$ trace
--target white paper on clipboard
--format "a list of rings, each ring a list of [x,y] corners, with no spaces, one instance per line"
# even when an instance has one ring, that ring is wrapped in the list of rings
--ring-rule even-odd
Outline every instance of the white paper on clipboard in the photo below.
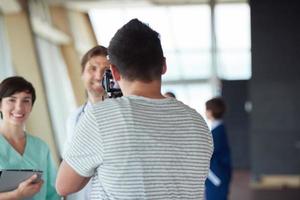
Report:
[[[0,192],[4,192],[11,191],[17,188],[20,183],[26,180],[35,174],[37,174],[38,178],[36,179],[40,179],[42,175],[43,172],[38,170],[31,170],[25,169],[27,170],[1,170],[0,173]]]

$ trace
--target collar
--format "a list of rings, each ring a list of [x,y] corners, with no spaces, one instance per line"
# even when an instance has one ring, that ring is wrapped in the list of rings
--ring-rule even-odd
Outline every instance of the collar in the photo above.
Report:
[[[223,120],[213,120],[211,123],[211,130],[215,129],[215,128],[223,123]]]

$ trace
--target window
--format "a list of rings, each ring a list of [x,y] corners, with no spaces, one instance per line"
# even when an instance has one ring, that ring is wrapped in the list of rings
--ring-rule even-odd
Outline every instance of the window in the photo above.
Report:
[[[73,95],[71,84],[67,73],[65,64],[59,48],[54,44],[46,40],[36,36],[36,41],[42,69],[42,73],[49,106],[51,120],[52,122],[59,150],[62,154],[63,147],[66,140],[66,135],[65,124],[67,120],[68,116],[76,107],[75,99]]]
[[[210,4],[201,4],[193,5],[130,7],[120,7],[97,9],[91,10],[89,14],[99,43],[105,46],[108,46],[110,39],[120,27],[133,18],[137,18],[146,23],[155,30],[160,33],[163,48],[167,63],[167,72],[163,77],[163,81],[162,88],[163,92],[170,91],[174,92],[179,100],[180,100],[204,114],[204,102],[213,96],[218,95],[219,87],[216,83],[216,76],[220,79],[234,80],[239,79],[248,79],[251,77],[250,26],[250,16],[249,5],[246,3],[218,3],[214,8],[214,17],[212,16]],[[212,41],[213,30],[216,30],[216,42]],[[215,23],[211,23],[214,18]],[[215,29],[211,26],[215,24]]]
[[[204,83],[200,84],[188,84],[168,85],[164,85],[162,91],[164,93],[169,91],[173,92],[176,96],[177,99],[183,102],[191,107],[195,109],[204,117],[205,115],[205,102],[211,98],[213,96],[212,91],[213,91],[211,85],[208,83]]]
[[[217,69],[219,77],[225,79],[229,80],[233,79],[234,80],[238,79],[240,80],[247,79],[251,79],[251,60],[250,37],[250,10],[249,5],[244,3],[245,4],[217,4],[215,9],[216,17],[217,59],[218,57],[217,63],[218,67]]]
[[[5,29],[5,25],[3,19],[3,17],[0,13],[0,81],[9,76],[12,76],[14,73],[11,59],[10,50],[6,33]]]
[[[52,38],[50,37],[45,37],[45,35],[38,31],[35,31],[35,40],[37,48],[37,52],[39,57],[41,69],[42,76],[45,88],[51,121],[57,146],[60,153],[62,153],[65,141],[67,136],[65,128],[66,128],[66,122],[69,115],[76,107],[75,99],[74,94],[72,90],[71,83],[67,71],[67,67],[59,47],[60,43]],[[48,27],[51,29],[53,28],[50,15],[47,3],[43,0],[35,1],[37,0],[31,0],[29,5],[30,13],[30,18],[34,23],[34,20],[38,20],[44,23]]]

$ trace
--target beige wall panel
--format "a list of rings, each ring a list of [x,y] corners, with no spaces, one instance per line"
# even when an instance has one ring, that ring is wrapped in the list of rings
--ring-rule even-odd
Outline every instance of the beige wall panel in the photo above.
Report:
[[[61,45],[61,50],[68,69],[68,75],[69,75],[76,100],[77,105],[80,105],[84,103],[86,98],[85,90],[81,80],[81,73],[80,56],[77,52],[75,48],[75,46],[73,42],[74,40],[69,44],[65,45]],[[68,14],[66,9],[62,7],[56,6],[54,6],[50,8],[53,25],[57,28],[70,36],[71,36],[69,26]]]
[[[31,82],[32,82],[36,90],[37,98],[30,117],[26,126],[27,131],[34,135],[38,136],[46,142],[49,146],[52,152],[54,160],[58,163],[58,152],[55,143],[49,115],[48,110],[45,91],[44,91],[42,79],[38,63],[31,31],[27,16],[24,12],[21,12],[16,14],[5,15],[5,20],[11,52],[13,65],[15,69],[17,75],[21,75]]]
[[[72,36],[73,37],[76,48],[81,58],[85,52],[86,52],[91,48],[97,45],[97,41],[88,15],[89,14],[77,11],[71,10],[67,13],[69,14],[70,28]]]
[[[72,85],[76,101],[77,106],[82,105],[86,100],[86,96],[85,89],[82,82],[81,77],[81,68],[79,56],[75,51],[75,50],[73,45],[65,45],[61,47],[63,56],[65,60],[66,64],[68,68],[68,74],[70,78]]]

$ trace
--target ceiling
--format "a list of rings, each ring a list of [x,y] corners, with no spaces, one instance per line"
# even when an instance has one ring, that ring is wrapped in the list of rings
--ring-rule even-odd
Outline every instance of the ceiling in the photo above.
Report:
[[[177,5],[196,4],[200,4],[212,2],[221,3],[228,3],[247,2],[247,0],[43,0],[50,4],[62,4],[69,8],[81,11],[86,12],[93,8],[99,8],[123,7],[125,6],[130,7],[146,6],[155,5]],[[4,13],[10,13],[17,12],[21,10],[21,6],[19,4],[17,0],[0,0],[0,11]]]
[[[92,8],[99,8],[127,6],[132,6],[136,7],[140,6],[161,5],[174,5],[199,4],[208,3],[212,1],[216,3],[232,3],[243,2],[247,2],[247,0],[44,0],[51,4],[64,4],[69,8],[77,10],[86,11],[90,10]]]

